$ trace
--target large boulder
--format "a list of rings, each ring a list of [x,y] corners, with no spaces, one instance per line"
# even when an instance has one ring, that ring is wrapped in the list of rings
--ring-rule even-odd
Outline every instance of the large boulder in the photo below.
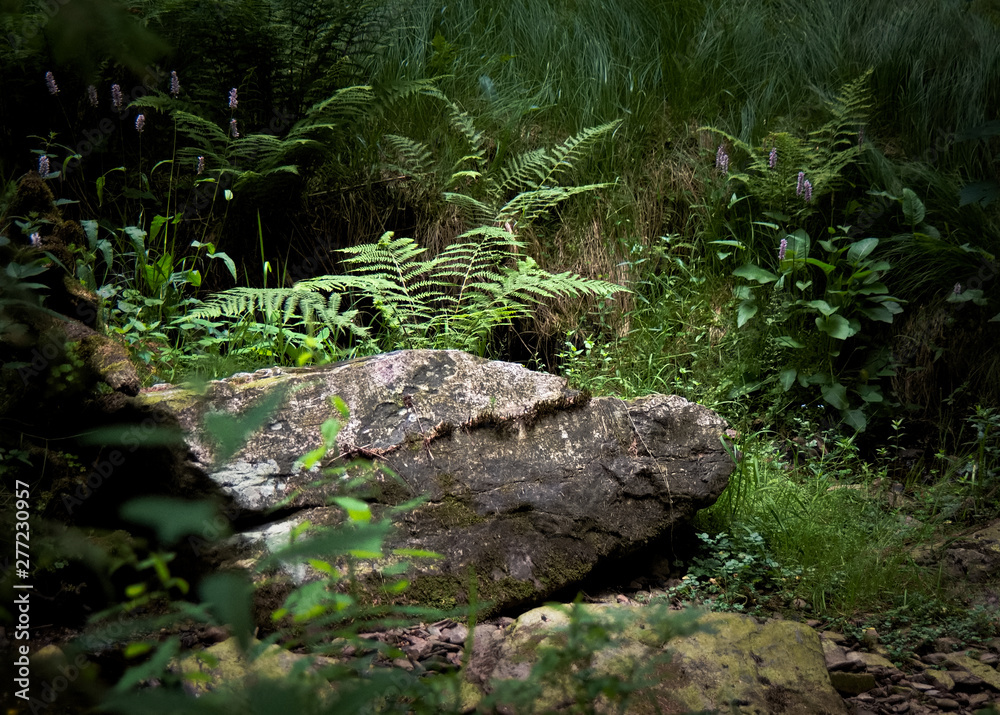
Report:
[[[373,501],[388,507],[424,494],[427,501],[393,518],[396,527],[388,547],[436,551],[443,559],[411,564],[409,598],[428,605],[449,606],[466,602],[471,571],[476,576],[479,598],[492,602],[495,610],[541,599],[586,576],[599,562],[632,552],[669,534],[672,528],[715,500],[725,487],[733,464],[721,440],[727,425],[714,412],[676,396],[652,395],[628,402],[612,397],[593,398],[567,387],[565,379],[504,362],[490,361],[456,351],[402,351],[318,368],[270,369],[210,383],[203,392],[169,386],[139,395],[140,403],[173,412],[185,433],[193,469],[209,476],[232,501],[236,515],[252,525],[220,557],[220,566],[250,563],[287,540],[297,523],[332,524],[342,519],[340,509],[328,503],[342,483],[302,469],[300,457],[321,444],[320,426],[335,413],[330,398],[340,397],[350,411],[336,439],[341,458],[362,457],[388,469],[374,471]],[[206,414],[250,415],[269,399],[276,407],[246,444],[220,462],[219,449],[203,427]],[[297,581],[316,575],[304,567],[289,571]],[[266,517],[267,510],[284,501],[279,519]]]

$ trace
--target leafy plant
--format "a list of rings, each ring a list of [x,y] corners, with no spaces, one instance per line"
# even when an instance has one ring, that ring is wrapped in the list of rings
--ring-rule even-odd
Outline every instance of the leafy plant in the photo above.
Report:
[[[733,275],[748,281],[734,289],[739,300],[737,326],[741,328],[757,316],[762,306],[759,295],[761,286],[771,286],[766,312],[762,315],[766,345],[781,369],[775,376],[764,378],[754,388],[775,380],[786,393],[797,383],[803,388],[817,387],[824,402],[839,410],[844,421],[860,432],[867,425],[864,406],[884,400],[876,378],[892,374],[886,358],[877,354],[870,356],[848,385],[843,365],[835,359],[863,351],[863,347],[847,341],[862,332],[862,320],[892,323],[895,316],[902,312],[898,299],[891,295],[881,276],[892,267],[888,262],[872,255],[880,241],[873,237],[857,240],[848,237],[849,227],[840,227],[841,236],[831,228],[829,238],[815,243],[823,251],[822,258],[812,256],[812,241],[803,229],[783,237],[779,251],[779,275],[750,262],[733,271]],[[848,397],[848,388],[857,396],[853,400]]]
[[[570,197],[608,186],[600,183],[571,186],[560,185],[575,166],[621,125],[621,121],[615,121],[582,130],[554,147],[533,149],[509,158],[507,146],[493,147],[483,132],[476,129],[471,116],[437,91],[425,92],[445,102],[450,127],[462,145],[459,160],[442,171],[435,167],[434,153],[428,144],[406,137],[389,134],[383,140],[399,160],[390,167],[407,175],[432,184],[445,201],[457,207],[471,223],[526,227],[547,211]]]
[[[353,288],[371,300],[385,322],[388,334],[383,345],[389,349],[422,347],[455,348],[485,355],[492,331],[530,313],[531,308],[546,299],[584,295],[607,296],[624,289],[608,282],[585,278],[568,272],[553,274],[543,270],[529,257],[520,257],[516,252],[525,245],[506,229],[484,226],[465,232],[458,241],[430,260],[421,258],[426,251],[409,238],[394,238],[392,233],[384,234],[379,242],[342,250],[353,256],[345,261],[354,269],[351,276],[313,279],[309,285],[332,289],[343,287]]]

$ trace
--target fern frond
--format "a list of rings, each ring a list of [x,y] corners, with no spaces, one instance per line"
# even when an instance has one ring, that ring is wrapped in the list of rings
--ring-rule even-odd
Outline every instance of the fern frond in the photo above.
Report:
[[[474,223],[491,223],[495,218],[495,209],[491,206],[473,197],[466,194],[451,192],[444,192],[443,197],[445,201],[454,205],[461,211]]]
[[[390,167],[396,169],[409,176],[424,176],[431,173],[433,168],[433,157],[429,147],[424,143],[405,137],[390,134],[384,136],[383,140],[389,149],[393,151],[399,158],[399,163]]]
[[[209,150],[217,146],[225,146],[227,139],[227,134],[213,122],[193,114],[177,109],[173,114],[177,121],[178,132],[195,142],[199,146]]]
[[[555,183],[558,176],[570,170],[578,160],[591,150],[596,143],[612,132],[622,123],[620,119],[605,124],[585,129],[550,150],[538,149],[526,152],[513,160],[511,166],[504,168],[501,172],[502,179],[500,186],[501,192],[541,189]]]
[[[448,105],[450,116],[450,124],[468,143],[474,154],[463,158],[465,160],[474,158],[483,161],[487,150],[484,135],[481,131],[477,131],[469,114],[463,111],[453,102],[448,101]]]
[[[516,221],[522,224],[528,224],[559,203],[575,195],[608,187],[612,184],[604,183],[565,187],[550,187],[521,192],[498,210],[494,220],[499,223],[510,221]]]

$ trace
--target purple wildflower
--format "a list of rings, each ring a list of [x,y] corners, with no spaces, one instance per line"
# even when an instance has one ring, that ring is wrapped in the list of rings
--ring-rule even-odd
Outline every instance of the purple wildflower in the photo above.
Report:
[[[797,182],[796,195],[799,196],[803,193],[805,177],[804,172],[798,172]]]
[[[36,232],[30,235],[30,242],[32,246],[39,246],[41,242],[40,233]]]
[[[230,131],[232,138],[239,138],[239,134],[237,126],[237,119],[231,119],[230,124]]]
[[[141,134],[144,128],[145,124],[145,118],[144,114],[139,114],[136,119],[135,124],[136,131]]]
[[[45,75],[46,82],[49,92],[53,95],[57,95],[60,91],[55,81],[53,73],[49,70]]]
[[[780,242],[779,247],[778,258],[779,262],[785,259],[788,243],[786,238],[782,238]]]
[[[778,156],[776,147],[772,147],[769,155],[768,164],[770,169],[774,169],[776,167],[777,161]]]
[[[234,110],[238,107],[237,92],[237,88],[232,88],[229,93],[228,102],[229,100],[229,108]]]
[[[204,172],[205,166],[205,156],[199,156],[197,160],[197,174],[200,175]]]
[[[810,204],[812,197],[812,186],[810,180],[805,180],[803,183],[803,197],[806,202]]]
[[[43,154],[39,158],[39,165],[38,172],[43,179],[48,176],[50,172],[50,166],[48,156]]]
[[[117,84],[113,84],[111,88],[112,102],[113,108],[117,111],[121,112],[123,105],[123,97],[120,86]]]
[[[88,96],[88,100],[91,106],[95,108],[98,107],[99,102],[98,97],[97,88],[93,85],[89,85],[87,89]]]
[[[723,144],[718,147],[716,158],[716,167],[724,174],[728,174],[729,160],[728,154],[725,151]]]
[[[171,71],[170,89],[170,93],[175,99],[179,94],[181,89],[179,79],[176,71]]]

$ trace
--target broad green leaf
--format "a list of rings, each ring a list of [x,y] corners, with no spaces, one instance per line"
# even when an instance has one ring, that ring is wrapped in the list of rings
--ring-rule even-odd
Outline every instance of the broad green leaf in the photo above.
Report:
[[[861,384],[856,387],[858,393],[866,403],[877,403],[883,401],[883,396],[880,387],[876,385]]]
[[[120,512],[123,519],[153,528],[157,533],[159,539],[166,544],[174,543],[184,536],[191,534],[200,535],[213,523],[217,515],[217,510],[214,504],[206,500],[190,501],[171,497],[149,496],[131,500],[122,505]]]
[[[820,268],[827,274],[831,273],[835,267],[832,265],[814,258],[807,258],[806,262],[812,265],[814,265]]]
[[[849,261],[855,264],[864,259],[879,245],[879,238],[870,237],[852,243],[847,253],[847,257]]]
[[[807,289],[812,285],[813,281],[809,280],[804,282],[800,281],[795,282],[796,287],[801,291],[805,291]]]
[[[365,502],[352,497],[342,496],[335,497],[331,500],[346,511],[351,521],[356,522],[367,523],[371,521],[372,517],[370,506]]]
[[[825,316],[829,316],[833,314],[837,311],[837,308],[829,305],[825,300],[812,300],[808,301],[796,301],[796,304],[804,305],[820,311]]]
[[[893,313],[884,305],[875,305],[870,307],[865,307],[859,308],[860,312],[872,320],[889,323],[893,323]]]
[[[859,432],[864,430],[867,425],[867,420],[862,409],[843,410],[842,415],[844,422]]]
[[[746,324],[749,320],[755,316],[758,311],[758,305],[754,302],[749,300],[745,300],[738,306],[738,327],[741,327]]]
[[[857,295],[871,295],[888,293],[888,288],[883,282],[873,282],[853,289],[853,292]]]
[[[840,410],[846,410],[848,407],[848,402],[846,396],[846,387],[838,382],[835,382],[831,385],[824,386],[820,389],[824,399],[827,403]]]
[[[216,464],[224,463],[239,450],[248,438],[267,424],[272,415],[285,400],[286,390],[274,389],[259,399],[254,406],[237,415],[220,412],[210,412],[204,416],[205,431],[215,440],[218,445],[215,456]]]
[[[774,338],[774,342],[779,346],[784,347],[798,349],[804,348],[805,344],[787,335],[782,335]]]
[[[811,241],[807,233],[803,229],[799,229],[794,232],[786,235],[786,239],[789,245],[788,247],[796,259],[803,259],[807,258],[811,250]]]
[[[766,284],[776,281],[779,277],[769,271],[753,264],[747,264],[734,270],[732,275],[755,281],[761,284]]]
[[[902,207],[905,219],[911,226],[915,226],[923,221],[925,216],[925,209],[924,205],[914,192],[908,188],[903,188]]]
[[[844,340],[856,334],[857,330],[853,328],[848,320],[844,317],[838,314],[834,314],[827,317],[817,317],[815,321],[817,328],[836,339]]]
[[[237,275],[234,261],[224,252],[214,252],[210,254],[210,258],[215,259],[222,260],[235,281]]]
[[[788,369],[779,373],[779,381],[784,391],[787,392],[792,386],[794,384],[797,373],[796,369]]]
[[[209,575],[202,582],[199,590],[203,601],[220,623],[228,625],[236,637],[241,650],[245,652],[250,644],[254,628],[254,623],[252,615],[253,587],[244,572],[226,572]]]

